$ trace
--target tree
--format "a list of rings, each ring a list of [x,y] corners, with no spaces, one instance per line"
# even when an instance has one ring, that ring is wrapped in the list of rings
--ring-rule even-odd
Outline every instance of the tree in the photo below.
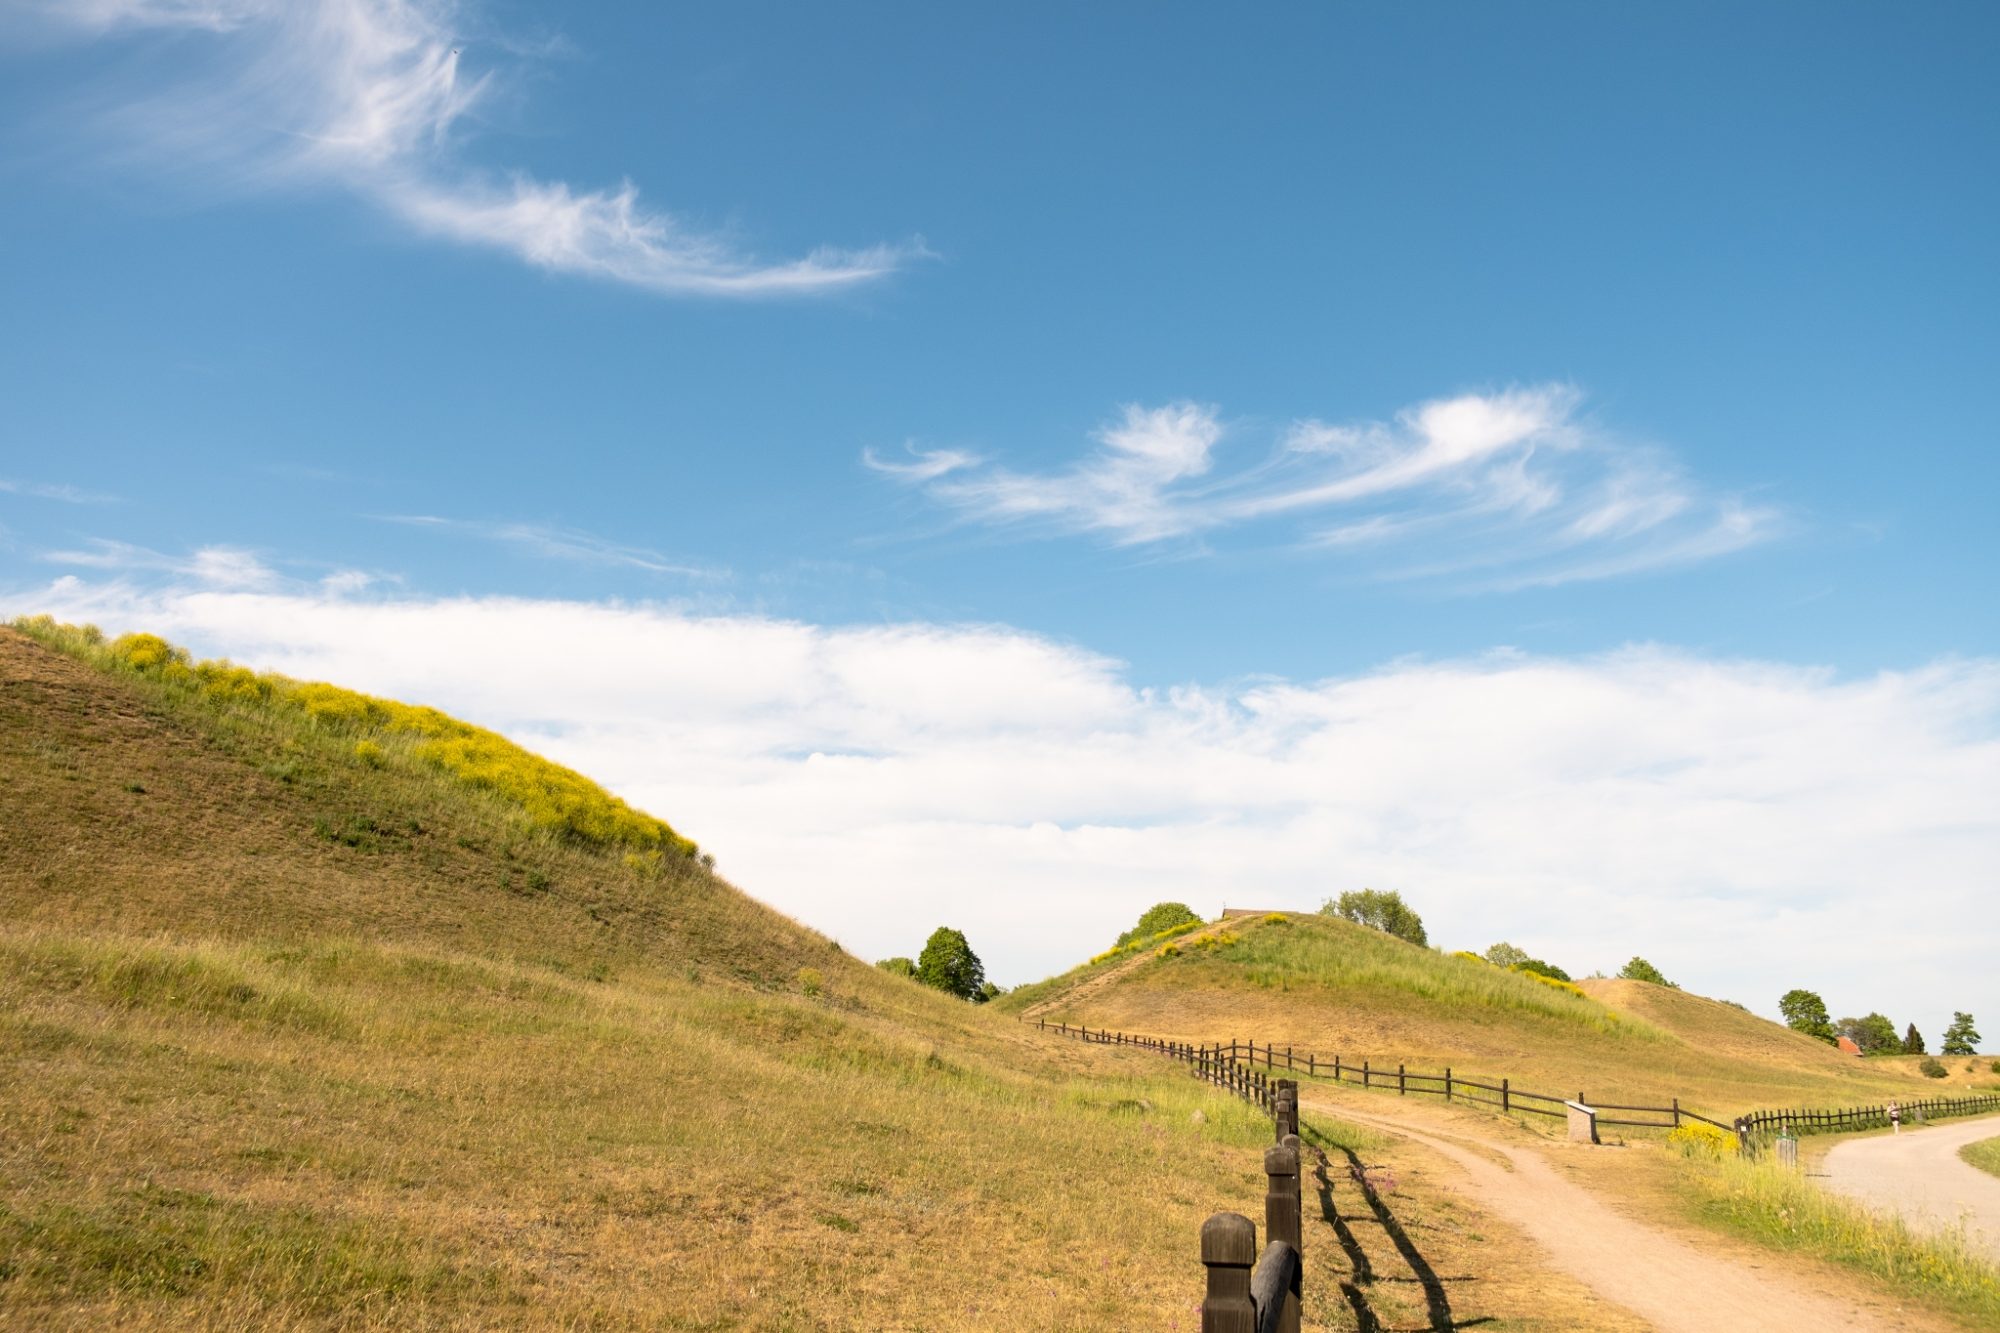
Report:
[[[880,960],[875,966],[891,974],[913,979],[917,978],[917,967],[914,961],[906,957],[898,956]]]
[[[986,1003],[1005,994],[1005,989],[990,981],[986,981],[982,985],[978,994],[974,999],[979,1003]]]
[[[1114,947],[1121,947],[1135,940],[1147,938],[1155,934],[1189,923],[1198,923],[1202,920],[1187,905],[1177,902],[1161,902],[1148,909],[1138,920],[1136,925],[1119,936]]]
[[[1327,900],[1321,908],[1323,914],[1333,915],[1377,929],[1419,946],[1428,946],[1427,936],[1420,916],[1404,902],[1397,891],[1380,892],[1370,889],[1343,892],[1337,900]]]
[[[985,982],[983,966],[961,931],[941,925],[931,934],[918,958],[916,977],[920,982],[964,999],[975,1000]]]
[[[1941,1053],[1945,1055],[1971,1055],[1976,1053],[1977,1046],[1982,1039],[1975,1029],[1973,1016],[1968,1013],[1954,1011],[1953,1021],[1944,1034]]]
[[[1503,941],[1490,946],[1483,956],[1486,961],[1496,966],[1510,969],[1529,960],[1529,955],[1524,950]]]
[[[1901,1047],[1901,1041],[1895,1032],[1891,1021],[1879,1013],[1871,1013],[1861,1018],[1842,1018],[1836,1025],[1837,1032],[1855,1043],[1865,1056],[1897,1052]]]
[[[1573,978],[1563,969],[1558,966],[1529,956],[1513,966],[1511,970],[1519,972],[1536,974],[1569,983]]]
[[[1787,1027],[1832,1045],[1837,1043],[1837,1036],[1823,999],[1816,992],[1795,987],[1780,998],[1779,1007]]]
[[[1621,970],[1617,975],[1622,979],[1642,981],[1670,988],[1679,989],[1678,985],[1666,979],[1659,970],[1642,957],[1635,956]]]
[[[1924,1040],[1912,1022],[1908,1027],[1901,1044],[1901,1053],[1923,1055],[1928,1053]]]

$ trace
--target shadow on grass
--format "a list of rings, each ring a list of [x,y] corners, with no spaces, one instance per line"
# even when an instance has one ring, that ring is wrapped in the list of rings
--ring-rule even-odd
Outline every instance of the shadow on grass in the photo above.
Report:
[[[1435,1333],[1448,1333],[1494,1322],[1490,1316],[1461,1319],[1455,1317],[1447,1284],[1475,1281],[1470,1277],[1441,1278],[1413,1241],[1368,1176],[1366,1167],[1352,1150],[1340,1148],[1348,1163],[1348,1175],[1369,1210],[1370,1217],[1381,1229],[1415,1278],[1379,1278],[1375,1265],[1353,1231],[1350,1219],[1341,1213],[1328,1170],[1330,1157],[1321,1149],[1313,1175],[1322,1218],[1331,1226],[1348,1262],[1349,1274],[1338,1283],[1360,1333],[1380,1333],[1388,1327],[1369,1302],[1367,1289],[1379,1281],[1401,1282],[1414,1281],[1424,1292],[1428,1329]]]

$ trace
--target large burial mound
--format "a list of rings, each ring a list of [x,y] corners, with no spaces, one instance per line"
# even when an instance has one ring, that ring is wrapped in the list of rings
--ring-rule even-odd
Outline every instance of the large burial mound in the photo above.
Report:
[[[1029,1017],[1194,1041],[1253,1040],[1392,1071],[1399,1065],[1481,1079],[1511,1078],[1516,1086],[1570,1097],[1581,1091],[1596,1100],[1664,1105],[1671,1097],[1719,1118],[1766,1107],[1832,1106],[1935,1093],[1935,1087],[1901,1062],[1860,1061],[1733,1005],[1642,982],[1593,980],[1570,986],[1494,966],[1476,958],[1419,947],[1379,931],[1324,914],[1232,914],[1198,931],[1098,960],[1014,993],[1002,1004]]]
[[[1200,1282],[1188,1247],[1209,1210],[1252,1201],[1250,1177],[1269,1125],[1153,1057],[1062,1041],[862,963],[713,876],[679,833],[501,739],[428,711],[191,661],[154,639],[122,642],[37,622],[0,633],[0,1128],[0,1322],[53,1327],[544,1326],[620,1328],[1169,1327]],[[1104,1200],[1141,1200],[1107,1230]]]

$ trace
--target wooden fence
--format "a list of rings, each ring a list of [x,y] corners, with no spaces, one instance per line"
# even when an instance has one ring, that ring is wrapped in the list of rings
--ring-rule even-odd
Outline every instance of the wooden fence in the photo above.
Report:
[[[1841,1109],[1793,1109],[1761,1111],[1737,1118],[1733,1128],[1744,1144],[1773,1130],[1788,1130],[1793,1134],[1835,1133],[1890,1127],[1889,1102],[1881,1105]],[[2000,1094],[1958,1098],[1935,1098],[1896,1103],[1904,1123],[1918,1123],[1928,1119],[2000,1111]]]
[[[1440,1075],[1413,1071],[1404,1065],[1376,1068],[1367,1059],[1356,1065],[1335,1054],[1330,1061],[1313,1053],[1251,1040],[1212,1044],[1197,1044],[1038,1020],[1039,1028],[1087,1041],[1156,1051],[1195,1064],[1198,1074],[1219,1085],[1242,1089],[1266,1088],[1276,1070],[1409,1095],[1436,1095],[1447,1101],[1466,1101],[1495,1107],[1503,1112],[1566,1118],[1568,1097],[1522,1089],[1503,1076],[1496,1084],[1458,1076],[1447,1066]],[[1597,1111],[1596,1124],[1670,1130],[1693,1120],[1729,1132],[1733,1126],[1684,1108],[1677,1097],[1664,1106],[1592,1103],[1580,1090],[1574,1100]]]

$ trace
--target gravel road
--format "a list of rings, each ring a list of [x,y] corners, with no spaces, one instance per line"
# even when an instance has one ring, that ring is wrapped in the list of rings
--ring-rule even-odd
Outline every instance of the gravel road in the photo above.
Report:
[[[1974,1168],[1958,1157],[1958,1150],[1967,1144],[2000,1135],[2000,1117],[1986,1116],[1904,1129],[1900,1134],[1884,1134],[1849,1140],[1832,1147],[1823,1163],[1823,1185],[1876,1206],[1899,1213],[1913,1225],[1942,1230],[1963,1223],[1969,1240],[2000,1263],[2000,1179]]]

